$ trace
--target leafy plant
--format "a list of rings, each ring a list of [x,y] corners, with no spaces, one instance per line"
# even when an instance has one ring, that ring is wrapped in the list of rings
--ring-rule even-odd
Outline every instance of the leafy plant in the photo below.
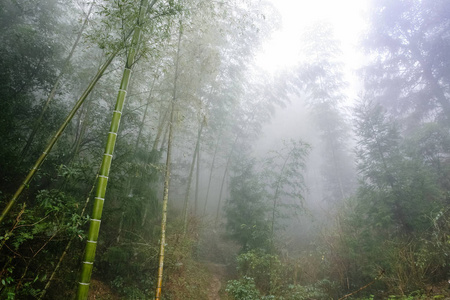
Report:
[[[241,279],[237,280],[231,280],[227,282],[226,292],[236,300],[257,300],[261,299],[259,293],[258,289],[257,289],[253,278],[244,275]]]
[[[287,290],[285,292],[285,299],[288,300],[297,300],[320,299],[327,299],[331,298],[329,296],[324,289],[320,288],[320,283],[318,284],[305,286],[299,285],[289,285]]]
[[[240,254],[237,258],[238,266],[238,270],[241,275],[253,278],[256,285],[260,291],[266,294],[272,294],[280,288],[281,272],[282,267],[281,263],[276,255],[269,254],[265,253],[261,250],[253,250],[248,252]]]

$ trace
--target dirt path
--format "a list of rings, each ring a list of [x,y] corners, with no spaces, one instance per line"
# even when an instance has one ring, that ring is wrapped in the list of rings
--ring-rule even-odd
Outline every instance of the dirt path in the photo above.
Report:
[[[219,291],[221,290],[222,285],[222,281],[224,280],[226,272],[226,266],[222,264],[211,263],[207,263],[207,267],[211,275],[210,286],[208,294],[208,300],[221,300]]]

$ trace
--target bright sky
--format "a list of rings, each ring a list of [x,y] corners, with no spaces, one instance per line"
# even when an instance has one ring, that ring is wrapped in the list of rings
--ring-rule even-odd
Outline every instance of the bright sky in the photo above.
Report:
[[[301,37],[303,30],[308,26],[320,21],[326,21],[333,25],[335,37],[340,41],[343,54],[342,59],[345,65],[345,71],[346,79],[350,84],[346,92],[348,97],[346,105],[351,106],[358,93],[358,80],[355,71],[361,67],[364,60],[363,56],[358,45],[360,36],[366,28],[365,16],[370,0],[269,0],[278,9],[282,17],[282,27],[279,32],[275,33],[271,40],[267,40],[263,52],[257,57],[257,63],[267,71],[272,72],[286,67],[295,66],[296,62],[300,59]],[[307,120],[307,112],[301,102],[294,102],[290,104],[289,109],[278,109],[276,115],[270,124],[265,125],[265,137],[260,139],[255,149],[256,153],[261,154],[279,145],[280,139],[303,138],[308,135],[309,127],[298,126],[300,119]],[[295,128],[295,132],[290,131],[289,128]]]
[[[332,24],[334,28],[336,38],[341,41],[341,44],[344,55],[343,59],[347,67],[347,71],[351,72],[361,65],[362,56],[357,47],[360,35],[365,28],[364,13],[368,6],[369,0],[275,0],[270,0],[279,11],[282,17],[282,28],[273,35],[272,39],[267,41],[262,54],[257,58],[258,64],[269,71],[273,71],[285,67],[292,66],[294,62],[298,61],[301,44],[300,37],[304,28],[318,21],[326,21]]]

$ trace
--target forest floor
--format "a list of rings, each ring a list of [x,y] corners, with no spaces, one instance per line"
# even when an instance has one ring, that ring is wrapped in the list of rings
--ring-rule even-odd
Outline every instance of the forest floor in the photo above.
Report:
[[[221,292],[222,285],[224,281],[226,278],[227,267],[223,264],[213,263],[207,263],[206,266],[211,275],[210,285],[208,293],[208,300],[221,300],[220,292]]]
[[[116,293],[105,283],[101,281],[92,278],[91,283],[90,291],[89,295],[88,300],[118,300],[122,298]]]
[[[211,262],[205,262],[201,264],[203,264],[208,271],[210,276],[210,284],[208,290],[208,298],[204,300],[223,300],[227,299],[224,292],[224,285],[227,279],[227,266],[223,264]],[[124,297],[119,296],[113,289],[104,282],[92,278],[91,283],[91,290],[89,294],[89,300],[115,300],[124,299]]]
[[[208,229],[204,229],[201,233],[198,248],[197,257],[199,261],[205,268],[208,271],[210,284],[208,292],[208,300],[222,300],[229,299],[226,294],[225,290],[227,281],[234,278],[236,275],[236,254],[239,251],[240,247],[228,239],[224,238],[224,233],[219,231]]]
[[[194,283],[188,280],[194,286],[199,284],[203,286],[205,292],[202,297],[208,296],[205,300],[224,300],[228,299],[225,289],[227,281],[233,278],[237,274],[234,274],[236,267],[235,257],[240,247],[231,242],[223,238],[223,233],[213,230],[206,229],[201,234],[194,259],[192,258],[198,270],[202,269],[207,280],[194,280]],[[91,287],[88,300],[114,300],[125,299],[106,282],[93,278],[91,281]],[[172,276],[173,281],[171,286],[174,299],[179,300],[180,295],[175,291],[182,292],[183,288],[177,285],[186,280],[175,281],[176,276]],[[193,265],[188,263],[186,265]]]

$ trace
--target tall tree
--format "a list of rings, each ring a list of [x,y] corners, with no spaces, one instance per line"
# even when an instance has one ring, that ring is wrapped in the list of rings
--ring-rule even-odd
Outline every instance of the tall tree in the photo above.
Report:
[[[357,153],[358,161],[358,168],[361,173],[363,181],[358,193],[361,199],[365,199],[363,206],[370,211],[371,222],[380,224],[386,228],[390,228],[390,234],[408,234],[426,228],[427,221],[419,219],[419,215],[424,215],[433,208],[433,201],[423,201],[427,197],[436,198],[432,182],[426,179],[430,175],[423,164],[423,160],[409,156],[404,147],[404,139],[400,136],[398,126],[387,113],[381,105],[366,99],[360,102],[356,110],[356,133],[358,137]],[[365,201],[373,201],[367,204]]]
[[[346,121],[343,107],[343,103],[346,97],[344,90],[347,84],[345,80],[342,64],[340,60],[342,55],[338,41],[334,38],[331,26],[325,23],[320,23],[306,31],[304,39],[305,43],[303,50],[307,61],[300,67],[298,78],[300,90],[306,92],[305,101],[311,110],[313,121],[319,133],[320,139],[316,148],[320,149],[321,163],[320,167],[323,180],[325,199],[330,203],[338,203],[350,195],[353,187],[353,167],[351,163],[352,159],[349,155],[348,145],[349,141],[349,128]]]
[[[160,300],[162,293],[162,287],[164,266],[166,233],[167,211],[169,196],[169,191],[171,171],[171,155],[173,134],[175,122],[174,113],[178,95],[177,96],[180,56],[180,48],[183,32],[183,26],[182,19],[179,20],[177,47],[175,61],[175,66],[173,84],[169,125],[167,152],[164,180],[163,200],[162,209],[161,230],[160,241],[159,260],[157,276],[157,282],[155,296],[155,300]]]
[[[197,161],[197,173],[198,175],[198,171],[199,161],[198,160],[200,144],[201,137],[204,125],[205,125],[205,119],[202,120],[204,121],[201,121],[196,142],[195,150],[194,151],[187,182],[187,186],[185,194],[184,209],[183,207],[184,222],[183,229],[184,233],[186,233],[188,224],[188,208],[190,191],[194,168]],[[196,213],[197,205],[197,199],[195,199],[195,208],[194,213]],[[198,176],[196,181],[197,183],[198,181]],[[196,194],[197,192],[197,187],[196,189]]]
[[[90,223],[89,232],[85,251],[77,294],[77,299],[87,299],[89,287],[93,266],[98,237],[100,228],[101,218],[105,197],[109,173],[110,168],[121,117],[130,78],[131,78],[131,68],[133,67],[141,38],[145,14],[148,8],[148,0],[143,0],[140,5],[132,38],[125,65],[114,111],[104,153],[100,170],[98,177],[97,189],[95,194],[93,212],[91,216]],[[151,8],[155,4],[156,0],[153,0],[149,7]]]
[[[230,195],[225,204],[226,226],[227,234],[242,246],[242,252],[258,249],[270,250],[270,225],[266,220],[267,214],[270,210],[270,205],[264,201],[264,192],[263,183],[260,177],[254,172],[254,161],[241,161],[241,164],[236,166],[230,181]]]
[[[50,34],[56,31],[66,33],[67,25],[72,18],[68,17],[66,25],[57,16],[64,13],[63,6],[54,1],[43,2],[39,1],[8,1],[3,2],[0,11],[0,23],[3,29],[0,36],[3,42],[0,48],[0,67],[4,70],[0,75],[0,92],[2,96],[2,108],[0,112],[0,134],[5,144],[0,150],[0,167],[1,188],[4,193],[10,193],[14,190],[16,183],[25,171],[17,158],[24,141],[29,133],[30,126],[29,117],[36,115],[35,108],[43,94],[47,93],[55,79],[60,68],[60,63],[64,55],[62,39],[55,38]],[[43,131],[54,129],[53,124],[45,124]],[[46,116],[49,120],[55,118],[54,112]]]
[[[310,146],[302,141],[293,141],[284,142],[282,148],[270,153],[263,163],[263,178],[266,188],[266,197],[271,206],[270,217],[270,225],[272,245],[275,246],[275,233],[276,225],[281,226],[285,226],[282,222],[284,215],[297,214],[303,209],[304,201],[305,185],[303,173],[306,167],[305,160],[310,150]]]
[[[449,54],[449,44],[445,33],[450,30],[449,14],[450,2],[443,0],[434,1],[430,0],[420,1],[416,0],[388,1],[374,1],[371,10],[370,29],[365,42],[366,49],[373,54],[373,63],[364,69],[364,74],[366,89],[372,92],[376,100],[382,103],[398,116],[405,118],[409,127],[414,128],[419,124],[418,120],[424,120],[435,119],[443,122],[448,126],[448,119],[450,115],[450,106],[449,95],[450,91]]]

